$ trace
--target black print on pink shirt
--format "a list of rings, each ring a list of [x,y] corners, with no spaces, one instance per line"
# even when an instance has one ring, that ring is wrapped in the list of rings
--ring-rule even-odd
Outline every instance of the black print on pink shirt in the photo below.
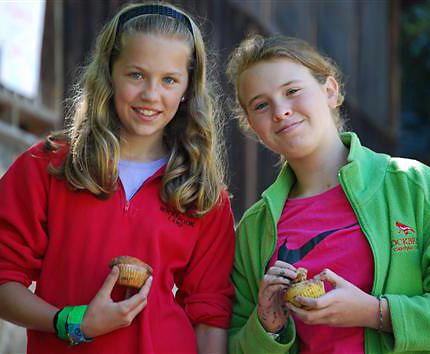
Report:
[[[299,248],[293,250],[287,249],[286,245],[287,239],[284,242],[280,247],[278,251],[278,260],[281,260],[290,264],[293,264],[304,258],[309,252],[328,236],[338,231],[350,228],[359,224],[355,223],[350,225],[343,227],[323,232],[315,236]]]

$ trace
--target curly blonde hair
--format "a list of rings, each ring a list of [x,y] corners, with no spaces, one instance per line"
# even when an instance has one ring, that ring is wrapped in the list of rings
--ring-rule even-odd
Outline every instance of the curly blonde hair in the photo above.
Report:
[[[333,77],[339,84],[339,92],[337,106],[332,112],[333,119],[339,132],[344,130],[345,121],[340,114],[340,107],[344,101],[344,97],[341,71],[332,59],[322,55],[306,41],[296,38],[279,35],[266,38],[260,35],[252,35],[241,42],[237,48],[232,52],[229,58],[226,72],[230,82],[234,85],[235,98],[231,105],[235,117],[238,121],[239,126],[244,133],[250,135],[254,135],[253,131],[248,122],[246,111],[239,99],[238,87],[240,76],[245,70],[258,63],[278,59],[285,59],[302,65],[309,69],[314,78],[321,84],[324,84],[329,76]]]
[[[69,152],[61,169],[55,173],[64,176],[74,189],[86,189],[101,198],[107,198],[118,187],[118,174],[117,165],[120,157],[119,138],[120,122],[114,107],[111,68],[128,39],[139,33],[163,35],[168,37],[182,40],[190,47],[192,55],[189,59],[189,83],[186,94],[187,98],[180,106],[175,116],[165,128],[163,139],[171,153],[163,176],[160,197],[163,201],[181,213],[189,212],[196,216],[204,215],[215,205],[224,186],[224,178],[225,164],[222,134],[222,117],[216,109],[214,90],[209,86],[207,78],[207,56],[201,32],[191,17],[171,4],[157,2],[152,4],[161,5],[172,8],[187,17],[190,21],[192,33],[183,22],[164,15],[153,14],[137,16],[129,20],[118,30],[118,20],[123,13],[143,4],[134,4],[126,6],[107,23],[97,38],[95,49],[90,62],[83,74],[76,94],[73,100],[69,127],[64,131],[49,136],[46,145],[50,150],[58,148],[57,139],[64,139],[70,144]]]

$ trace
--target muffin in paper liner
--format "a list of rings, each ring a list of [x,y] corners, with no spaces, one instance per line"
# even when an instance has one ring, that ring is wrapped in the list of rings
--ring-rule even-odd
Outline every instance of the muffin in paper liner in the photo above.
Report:
[[[316,298],[325,294],[324,284],[323,281],[315,279],[311,279],[309,280],[305,280],[297,283],[293,283],[287,290],[283,296],[283,300],[289,302],[298,307],[305,307],[299,303],[294,300],[296,296],[300,296]]]
[[[130,287],[141,288],[152,273],[152,269],[149,265],[134,257],[128,256],[120,256],[111,260],[109,267],[118,266],[119,270],[119,277],[116,284]]]
[[[296,269],[297,275],[282,297],[284,301],[288,301],[297,307],[307,309],[305,306],[299,303],[294,300],[296,296],[300,296],[316,298],[325,294],[324,282],[317,277],[313,279],[306,280],[307,276],[307,269],[300,267]]]

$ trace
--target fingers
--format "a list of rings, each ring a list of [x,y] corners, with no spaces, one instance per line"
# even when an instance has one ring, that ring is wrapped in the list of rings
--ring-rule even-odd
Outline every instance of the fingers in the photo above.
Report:
[[[290,283],[290,279],[294,279],[296,276],[296,268],[292,265],[288,263],[277,260],[273,266],[269,268],[267,272],[263,278],[263,282],[270,284],[282,284],[287,285]]]
[[[270,268],[269,269],[266,274],[273,275],[290,278],[290,279],[294,279],[296,276],[296,271],[289,268],[283,267],[274,266]]]
[[[114,266],[111,271],[106,278],[103,284],[99,290],[96,296],[98,295],[107,296],[111,297],[110,296],[111,293],[119,276],[119,270],[117,266]]]
[[[147,303],[147,299],[152,282],[152,276],[150,276],[146,281],[143,287],[134,295],[123,301],[121,301],[121,305],[126,307],[128,311],[135,312],[136,308],[140,308],[140,309],[137,313],[141,311],[146,304]]]
[[[327,281],[335,288],[343,286],[347,286],[351,284],[350,283],[332,271],[330,269],[326,268],[314,278],[318,279],[318,278],[324,281]]]
[[[289,310],[294,312],[296,317],[301,319],[304,323],[309,324],[327,324],[327,319],[329,316],[329,309],[310,309],[300,308],[288,302],[286,305]]]
[[[147,298],[147,297],[149,293],[150,287],[151,289],[152,281],[153,277],[151,275],[146,281],[143,287],[139,290],[139,294],[145,298]]]
[[[291,282],[289,278],[282,276],[270,274],[265,274],[263,277],[261,286],[265,287],[273,285],[281,285],[288,286],[290,283]]]
[[[328,307],[332,302],[332,298],[331,294],[327,293],[326,295],[321,296],[317,298],[306,297],[302,296],[297,296],[293,299],[302,305],[307,309],[309,310],[322,309]]]
[[[274,263],[273,267],[286,268],[291,270],[295,272],[296,271],[296,267],[293,265],[283,261],[279,260],[278,260]]]
[[[144,300],[140,302],[131,310],[129,314],[132,320],[135,317],[146,307],[147,303],[147,298],[144,299]]]

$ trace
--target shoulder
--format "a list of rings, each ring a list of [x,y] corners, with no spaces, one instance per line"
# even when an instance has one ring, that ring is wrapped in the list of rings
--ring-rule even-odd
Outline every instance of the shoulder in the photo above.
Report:
[[[397,157],[391,157],[389,167],[390,172],[410,173],[411,174],[420,173],[430,175],[430,167],[426,165],[419,161],[413,159]]]
[[[409,178],[413,180],[422,181],[426,180],[428,183],[430,180],[430,167],[416,160],[405,158],[395,157],[391,157],[389,163],[387,172],[391,174],[401,176],[399,177]]]
[[[230,202],[231,196],[226,187],[220,187],[220,192],[217,200],[213,207],[205,214],[201,216],[201,220],[205,222],[212,219],[219,217],[223,218],[224,217],[232,217],[231,200]]]
[[[388,178],[392,179],[401,180],[423,191],[428,195],[430,195],[430,167],[416,160],[404,158],[396,157],[392,157],[390,160],[387,171]]]
[[[18,171],[22,174],[33,172],[33,174],[36,170],[45,171],[48,166],[58,167],[63,162],[68,150],[68,145],[64,143],[59,144],[56,150],[49,149],[46,145],[46,140],[43,140],[30,147],[20,155],[16,159],[9,168],[8,172]]]
[[[267,207],[265,200],[261,198],[244,212],[243,216],[241,220],[242,221],[255,218],[262,213],[266,211],[266,207]]]
[[[242,230],[245,230],[250,228],[253,229],[261,227],[265,222],[268,209],[265,200],[262,198],[245,211],[241,219],[238,224],[237,228],[238,232],[237,235],[239,236]]]

